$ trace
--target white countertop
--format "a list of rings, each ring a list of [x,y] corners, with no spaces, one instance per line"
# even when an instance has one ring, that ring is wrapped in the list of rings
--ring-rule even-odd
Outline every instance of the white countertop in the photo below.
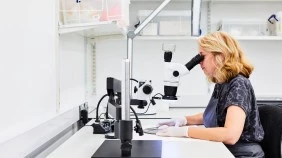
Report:
[[[193,157],[200,158],[221,158],[219,157],[228,158],[235,158],[226,147],[223,143],[201,140],[190,138],[161,137],[155,135],[145,134],[142,136],[140,136],[134,132],[133,136],[133,140],[162,140],[162,157],[167,158],[184,158],[188,157],[193,158]],[[72,158],[90,158],[101,145],[105,139],[103,134],[93,134],[93,128],[90,126],[93,121],[92,121],[87,124],[89,125],[84,127],[77,132],[69,139],[51,153],[47,158],[61,158],[65,157]],[[203,108],[171,108],[170,111],[164,112],[160,112],[156,115],[142,116],[141,123],[142,121],[143,128],[153,125],[161,119],[164,118],[176,117],[198,113],[203,111]]]

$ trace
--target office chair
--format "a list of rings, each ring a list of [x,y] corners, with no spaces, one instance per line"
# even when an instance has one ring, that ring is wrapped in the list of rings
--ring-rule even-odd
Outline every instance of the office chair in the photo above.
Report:
[[[265,133],[263,141],[261,142],[260,143],[265,154],[265,158],[281,158],[281,145],[282,125],[282,107],[274,105],[262,105],[258,107],[260,118],[261,123],[263,127]]]

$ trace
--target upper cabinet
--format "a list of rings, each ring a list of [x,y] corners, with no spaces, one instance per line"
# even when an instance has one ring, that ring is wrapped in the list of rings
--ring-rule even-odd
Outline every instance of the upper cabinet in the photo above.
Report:
[[[77,32],[87,37],[92,37],[108,35],[124,34],[128,31],[126,29],[129,24],[129,6],[130,0],[60,0],[59,9],[59,34],[69,33],[73,32]]]

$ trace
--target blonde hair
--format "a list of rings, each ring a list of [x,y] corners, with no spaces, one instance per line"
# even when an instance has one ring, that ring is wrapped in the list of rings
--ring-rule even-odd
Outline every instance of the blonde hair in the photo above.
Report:
[[[217,31],[218,32],[211,33],[199,38],[198,42],[201,49],[202,49],[208,53],[212,53],[214,57],[214,60],[216,64],[216,69],[213,75],[214,76],[208,76],[208,79],[213,82],[218,83],[228,82],[229,81],[233,78],[240,74],[248,78],[252,72],[254,68],[253,65],[248,62],[238,42],[232,37],[228,34],[223,32]]]

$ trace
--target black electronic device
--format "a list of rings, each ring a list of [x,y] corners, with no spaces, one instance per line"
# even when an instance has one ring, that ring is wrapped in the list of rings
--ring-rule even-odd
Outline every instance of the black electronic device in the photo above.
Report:
[[[105,121],[96,123],[96,122],[91,125],[92,126],[94,130],[93,131],[94,134],[103,134],[108,133],[112,131],[112,126],[113,122],[106,120]]]
[[[111,77],[108,77],[107,79],[107,83],[106,88],[107,86],[107,92],[109,97],[107,105],[107,109],[106,116],[108,118],[110,114],[111,118],[114,118],[114,136],[111,138],[119,138],[119,124],[122,116],[121,105],[121,81]]]
[[[101,122],[100,121],[98,115],[98,106],[97,107],[96,116],[96,120],[92,125],[94,130],[93,133],[96,134],[104,134],[112,132],[114,130],[113,129],[117,128],[114,131],[118,132],[119,127],[118,126],[119,121],[121,118],[121,81],[111,77],[108,77],[106,81],[107,92],[108,93],[101,98],[102,99],[107,96],[109,97],[107,105],[106,118],[107,119]],[[116,120],[112,121],[107,120],[109,118],[108,114],[109,116],[110,113],[111,117],[115,119]],[[116,133],[114,138],[118,138],[118,135],[120,134]],[[101,99],[98,104],[101,102]]]

